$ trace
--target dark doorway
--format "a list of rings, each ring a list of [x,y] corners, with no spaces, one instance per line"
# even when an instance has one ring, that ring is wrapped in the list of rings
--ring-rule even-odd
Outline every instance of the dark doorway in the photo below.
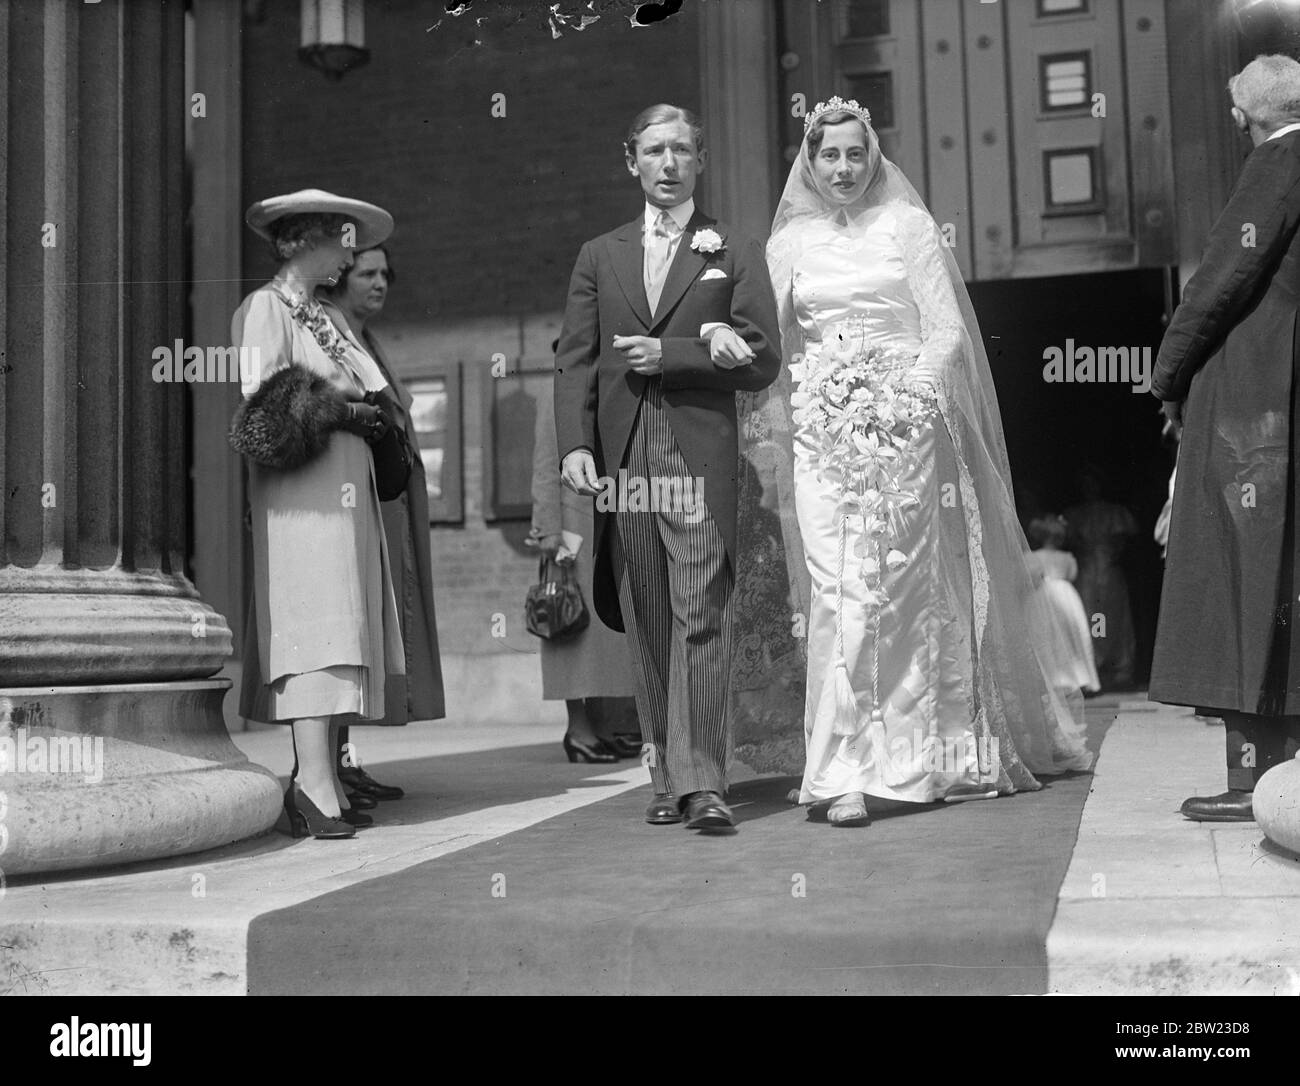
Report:
[[[1153,527],[1166,498],[1174,451],[1161,436],[1163,421],[1156,398],[1124,381],[1061,382],[1044,379],[1045,352],[1054,347],[1066,354],[1071,340],[1078,359],[1081,348],[1129,347],[1131,356],[1148,347],[1153,363],[1163,331],[1165,307],[1164,272],[1156,269],[970,284],[970,291],[981,325],[999,398],[1018,504],[1023,519],[1044,512],[1062,513],[1083,499],[1080,476],[1086,467],[1094,466],[1101,479],[1102,498],[1126,506],[1136,523],[1137,535],[1122,549],[1120,561],[1129,589],[1136,645],[1135,685],[1143,687],[1149,674],[1163,566],[1160,549],[1153,540]]]

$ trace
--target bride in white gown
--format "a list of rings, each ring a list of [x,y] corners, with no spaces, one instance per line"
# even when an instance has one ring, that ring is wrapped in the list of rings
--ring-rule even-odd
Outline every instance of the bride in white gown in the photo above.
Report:
[[[785,449],[787,470],[778,479],[787,549],[806,558],[807,621],[806,762],[799,802],[829,804],[828,821],[849,825],[867,822],[865,795],[917,802],[990,796],[1041,787],[1034,776],[1089,767],[1082,726],[1044,676],[1033,647],[1042,619],[1018,521],[991,374],[960,273],[934,221],[900,171],[882,155],[866,109],[834,99],[812,112],[774,223],[767,253],[779,307],[787,368],[745,425],[749,438]],[[900,424],[879,437],[903,450],[873,476],[854,474],[879,447],[868,431],[831,447],[840,407],[850,399],[890,406],[898,396]],[[907,397],[928,404],[908,422]],[[827,367],[849,367],[826,384]]]

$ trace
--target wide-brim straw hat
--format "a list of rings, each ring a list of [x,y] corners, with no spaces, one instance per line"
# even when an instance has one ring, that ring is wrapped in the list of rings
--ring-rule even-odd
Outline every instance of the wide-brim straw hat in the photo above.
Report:
[[[305,189],[258,201],[249,207],[245,215],[246,224],[255,232],[270,241],[272,237],[268,226],[273,222],[288,215],[311,213],[340,214],[357,225],[355,248],[360,250],[379,245],[391,235],[395,222],[388,212],[370,203],[337,195],[318,189]]]

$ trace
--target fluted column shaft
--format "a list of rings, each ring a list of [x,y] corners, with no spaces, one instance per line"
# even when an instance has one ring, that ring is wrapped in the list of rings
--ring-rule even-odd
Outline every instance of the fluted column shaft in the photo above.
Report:
[[[0,394],[4,431],[0,476],[0,683],[153,681],[212,675],[230,651],[226,622],[200,599],[186,576],[186,411],[182,384],[153,381],[153,351],[185,337],[183,3],[164,0],[70,4],[62,0],[12,0],[0,6],[7,70],[5,204],[2,332],[5,364]]]
[[[274,775],[246,760],[225,731],[221,708],[230,680],[211,678],[231,653],[227,621],[202,600],[185,571],[189,509],[185,385],[154,379],[154,350],[186,341],[184,0],[0,0],[0,140],[9,152],[0,175],[0,350],[0,796],[0,882],[35,872],[123,863],[198,851],[265,831],[275,820],[281,796]]]

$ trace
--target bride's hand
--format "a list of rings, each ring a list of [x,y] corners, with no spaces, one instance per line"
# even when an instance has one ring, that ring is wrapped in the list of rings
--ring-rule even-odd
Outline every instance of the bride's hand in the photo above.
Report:
[[[922,391],[931,396],[937,396],[938,390],[938,375],[928,368],[916,368],[909,376],[909,383],[919,391]]]
[[[716,329],[710,334],[709,341],[710,355],[712,362],[720,368],[729,369],[751,363],[755,356],[754,352],[734,330],[725,326]]]

